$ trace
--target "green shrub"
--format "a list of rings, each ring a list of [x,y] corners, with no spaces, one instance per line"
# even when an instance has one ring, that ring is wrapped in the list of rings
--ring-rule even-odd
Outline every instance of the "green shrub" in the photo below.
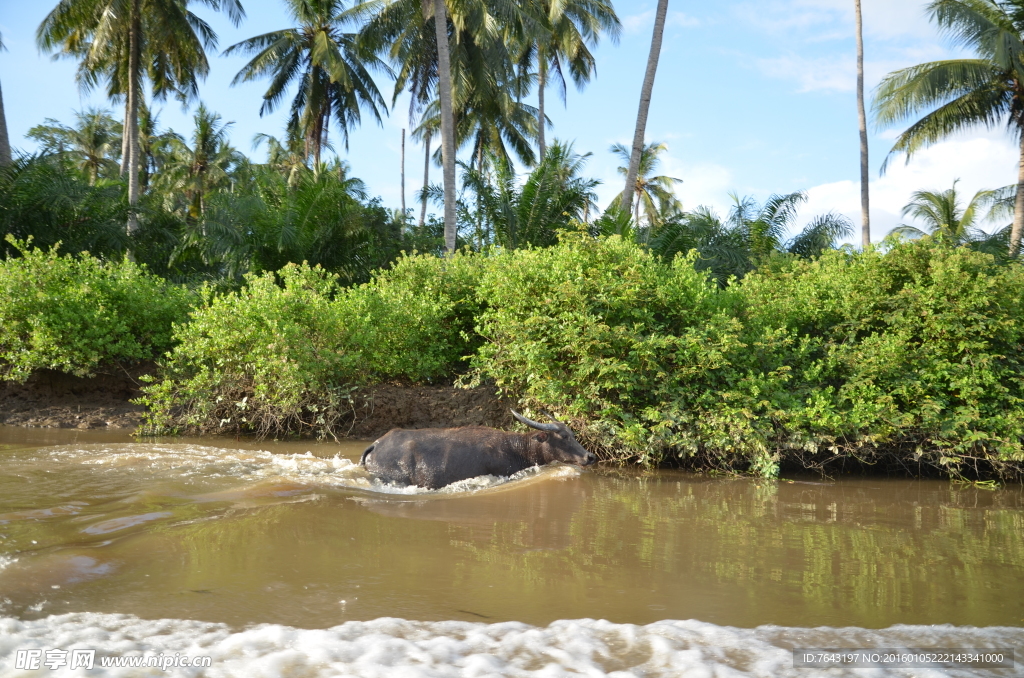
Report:
[[[739,336],[742,328],[730,311],[731,295],[720,293],[704,274],[695,270],[692,258],[680,258],[668,266],[642,248],[617,236],[597,241],[574,233],[552,248],[521,250],[508,253],[487,270],[479,291],[491,306],[481,316],[478,330],[486,339],[474,362],[479,374],[536,407],[554,407],[577,419],[590,443],[601,445],[611,456],[656,464],[672,451],[695,451],[704,441],[696,434],[701,424],[694,416],[709,398],[708,388],[729,381],[730,358],[743,348]],[[758,449],[748,449],[748,438],[727,427],[716,439],[716,454],[758,454]]]
[[[7,242],[20,252],[20,256],[0,260],[0,378],[23,381],[36,369],[51,369],[81,376],[91,375],[98,367],[109,363],[152,359],[169,349],[172,343],[172,323],[185,317],[192,298],[183,288],[168,283],[129,261],[103,262],[85,253],[77,257],[57,255],[56,248],[44,252],[8,236]]]
[[[653,465],[669,459],[772,476],[786,460],[816,466],[849,458],[931,464],[955,476],[969,470],[1017,473],[1023,460],[1024,267],[997,265],[990,256],[931,242],[901,243],[886,252],[830,251],[815,261],[779,256],[724,290],[695,268],[693,254],[666,263],[630,241],[571,233],[551,248],[460,254],[454,257],[406,256],[366,285],[345,289],[319,268],[288,266],[277,275],[249,276],[244,290],[221,296],[207,289],[189,324],[178,324],[165,380],[149,388],[150,430],[252,430],[263,434],[299,431],[331,434],[348,422],[353,388],[380,381],[426,382],[460,375],[468,382],[493,381],[502,390],[535,410],[551,409],[570,420],[587,443],[615,459]]]
[[[748,277],[738,287],[746,309],[744,321],[749,335],[779,337],[770,365],[787,365],[792,373],[791,397],[780,407],[786,414],[780,420],[792,439],[813,443],[802,447],[871,454],[877,448],[900,448],[907,457],[956,470],[979,460],[994,464],[1024,460],[1021,443],[1024,433],[1022,353],[1024,331],[1024,268],[996,265],[991,255],[929,242],[901,243],[885,254],[875,250],[856,254],[829,252],[817,261],[795,261],[774,270],[767,268]]]
[[[291,432],[334,433],[351,410],[350,395],[355,386],[392,379],[415,382],[428,381],[454,373],[470,346],[469,328],[476,311],[473,285],[480,263],[470,254],[442,260],[429,256],[405,256],[369,283],[351,288],[340,288],[337,278],[318,267],[287,265],[278,274],[248,275],[243,290],[222,295],[206,290],[189,323],[177,326],[175,336],[179,344],[166,362],[164,380],[146,389],[145,403],[152,409],[146,427],[151,432],[181,431],[248,430],[264,435]]]
[[[556,407],[577,420],[587,438],[614,458],[652,464],[671,457],[771,476],[786,459],[811,464],[853,456],[869,462],[883,456],[935,465],[955,475],[978,463],[1001,472],[1023,460],[1022,371],[1024,268],[999,266],[985,254],[928,243],[901,243],[888,252],[830,252],[814,262],[780,257],[726,290],[718,291],[693,267],[693,258],[677,258],[671,266],[661,264],[640,248],[617,238],[594,241],[573,237],[552,248],[512,252],[487,270],[479,291],[491,306],[481,315],[479,331],[486,339],[474,362],[478,373],[535,407]]]

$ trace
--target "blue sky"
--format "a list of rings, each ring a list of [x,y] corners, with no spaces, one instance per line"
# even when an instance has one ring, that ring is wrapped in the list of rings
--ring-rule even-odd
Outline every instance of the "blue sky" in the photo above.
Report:
[[[730,192],[763,200],[768,194],[804,190],[810,195],[800,223],[821,212],[837,211],[859,221],[859,164],[855,93],[855,51],[852,0],[672,0],[647,130],[647,139],[669,144],[661,172],[684,180],[678,192],[687,209],[703,203],[727,212]],[[592,152],[588,173],[604,182],[598,190],[602,207],[621,189],[616,158],[607,150],[613,142],[630,143],[653,24],[655,0],[619,0],[614,4],[625,28],[618,45],[604,39],[597,49],[598,77],[581,93],[570,85],[566,106],[549,90],[550,136],[574,142],[576,152]],[[914,157],[908,166],[899,158],[882,178],[877,172],[898,130],[876,130],[870,122],[873,238],[877,240],[900,221],[899,212],[915,189],[947,189],[957,177],[965,194],[1015,182],[1018,156],[1015,142],[1005,130],[977,130],[944,142]],[[74,83],[74,62],[53,60],[35,47],[35,30],[55,1],[0,0],[0,31],[9,51],[0,53],[0,77],[12,147],[33,150],[24,133],[47,117],[71,123],[74,110],[89,106],[109,106],[100,92],[82,93]],[[863,0],[867,85],[870,91],[887,72],[921,62],[956,56],[928,22],[921,0]],[[261,119],[259,109],[265,82],[229,86],[245,59],[210,55],[211,73],[199,92],[206,105],[234,123],[231,134],[235,146],[255,157],[250,141],[257,132],[283,135],[285,108]],[[407,105],[401,99],[381,126],[368,119],[352,133],[347,153],[336,138],[338,153],[388,206],[399,206],[400,129],[408,126]],[[282,0],[242,0],[248,16],[238,28],[203,7],[195,10],[214,26],[223,48],[250,36],[291,25]],[[160,124],[187,135],[191,129],[191,112],[172,101],[162,105]],[[407,202],[422,181],[423,147],[407,143]],[[378,83],[390,101],[391,83],[382,76]],[[432,167],[432,181],[439,181],[440,171]]]

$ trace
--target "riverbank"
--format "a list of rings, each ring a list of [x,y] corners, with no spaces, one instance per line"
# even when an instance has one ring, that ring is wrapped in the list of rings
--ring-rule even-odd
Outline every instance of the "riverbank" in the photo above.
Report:
[[[43,428],[136,430],[142,422],[146,408],[131,401],[142,395],[142,375],[153,373],[154,365],[147,363],[130,369],[110,368],[87,379],[51,370],[37,370],[23,383],[0,381],[0,425]],[[378,437],[393,428],[453,427],[475,425],[506,427],[513,422],[508,412],[513,403],[502,398],[490,387],[463,389],[448,385],[414,385],[380,384],[359,389],[352,394],[351,411],[347,424],[334,430],[337,436],[364,440]]]

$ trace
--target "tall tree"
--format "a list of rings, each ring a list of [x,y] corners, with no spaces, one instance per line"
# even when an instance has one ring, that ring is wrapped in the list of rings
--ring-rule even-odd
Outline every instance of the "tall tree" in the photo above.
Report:
[[[631,216],[638,228],[641,222],[641,211],[644,218],[644,227],[651,229],[655,228],[664,220],[682,211],[682,204],[675,195],[674,191],[676,184],[681,183],[682,179],[654,174],[659,162],[659,156],[668,149],[666,144],[652,142],[643,148],[632,191],[632,198],[636,200]],[[626,165],[618,167],[618,172],[623,176],[627,175],[631,154],[630,150],[621,144],[614,144],[610,150],[620,158]],[[612,202],[611,209],[622,207],[625,195],[620,194]]]
[[[862,221],[862,245],[865,249],[870,246],[869,180],[868,169],[869,165],[867,127],[864,100],[864,57],[861,0],[854,0],[855,4],[857,56],[857,99],[860,142],[861,201]]]
[[[483,87],[474,91],[467,100],[455,96],[460,105],[454,110],[455,126],[455,147],[459,150],[469,146],[475,163],[492,156],[504,162],[511,162],[513,153],[523,165],[532,166],[538,162],[532,143],[537,135],[538,124],[537,109],[519,100],[507,88],[496,91]],[[440,101],[436,99],[424,108],[417,134],[422,136],[429,132],[435,135],[440,132]]]
[[[268,148],[268,154],[267,165],[276,170],[286,179],[286,183],[289,188],[297,187],[300,178],[308,171],[305,141],[298,129],[288,129],[285,143],[270,135],[259,133],[253,137],[253,147],[254,151],[265,142]]]
[[[87,177],[89,185],[94,186],[102,173],[116,177],[118,170],[117,159],[120,155],[120,144],[122,133],[121,125],[109,115],[108,111],[93,108],[76,112],[77,123],[75,127],[66,126],[51,118],[45,119],[44,124],[35,126],[29,130],[27,136],[39,142],[43,152],[64,154],[71,158],[76,165]]]
[[[440,103],[441,139],[444,196],[445,248],[450,253],[455,253],[457,229],[455,203],[456,180],[455,175],[455,131],[453,114],[451,64],[448,37],[448,20],[445,0],[433,0],[433,10],[438,56],[438,98]],[[424,10],[428,5],[424,2]]]
[[[205,198],[211,191],[229,185],[231,169],[244,160],[243,156],[229,144],[227,133],[233,122],[223,122],[220,115],[209,110],[201,102],[194,116],[194,128],[190,144],[179,138],[172,141],[172,154],[158,179],[161,187],[169,192],[180,193],[187,200],[186,213],[190,219],[199,220],[205,212]]]
[[[523,4],[503,0],[376,0],[365,6],[376,13],[362,31],[363,43],[375,53],[385,54],[396,70],[395,99],[403,90],[411,94],[410,115],[421,112],[438,117],[436,127],[421,119],[419,136],[429,130],[441,136],[441,158],[445,203],[445,243],[450,252],[455,248],[457,231],[455,157],[466,122],[461,119],[483,111],[494,100],[522,97],[517,89],[522,81],[516,79],[512,49],[523,44],[524,18]],[[501,135],[507,142],[514,125],[505,127]],[[436,99],[436,111],[426,111]]]
[[[423,188],[420,193],[421,209],[418,224],[420,228],[424,227],[428,198],[429,177],[430,159],[431,133],[427,132],[424,137],[424,143],[425,151]]]
[[[657,7],[650,51],[645,76],[642,87],[637,120],[623,195],[623,211],[628,215],[632,209],[632,190],[634,186],[644,144],[646,126],[654,81],[659,59],[667,12],[668,0],[659,0]]]
[[[899,136],[883,166],[896,154],[905,153],[908,161],[915,152],[960,131],[979,125],[990,128],[1004,122],[1020,144],[1016,200],[1009,243],[1009,254],[1014,257],[1019,253],[1024,220],[1024,69],[1024,0],[934,0],[928,7],[931,18],[958,45],[974,49],[979,58],[949,60],[925,63],[891,73],[879,84],[874,105],[878,122],[882,125],[891,125],[929,111]]]
[[[12,158],[4,110],[2,92],[2,88],[0,88],[0,165],[8,165],[12,162]],[[2,37],[0,35],[0,52],[7,50],[3,44]]]
[[[406,129],[402,127],[401,136],[401,150],[400,173],[401,210],[403,223],[407,215],[406,211],[405,188],[405,145]]]
[[[345,32],[344,26],[360,20],[368,9],[360,3],[346,9],[343,0],[285,0],[289,13],[298,26],[256,36],[229,47],[223,54],[252,54],[252,59],[235,75],[232,85],[270,76],[271,83],[264,95],[259,115],[273,112],[293,82],[298,80],[298,90],[292,102],[289,126],[302,130],[308,154],[312,155],[315,166],[320,165],[322,149],[329,144],[329,123],[334,119],[347,147],[349,129],[361,123],[361,112],[364,108],[380,123],[382,110],[386,112],[387,107],[370,73],[370,68],[388,72],[386,65],[374,56],[367,56],[359,49],[356,33]]]
[[[539,124],[538,129],[539,154],[542,159],[546,151],[546,138],[545,93],[549,78],[549,70],[561,87],[563,101],[566,95],[565,70],[581,90],[591,79],[596,71],[596,61],[589,48],[597,45],[602,32],[607,32],[616,43],[621,31],[621,24],[609,0],[533,0],[536,6],[534,12],[541,20],[538,30],[532,31],[530,51],[535,53],[537,63]]]
[[[129,203],[134,209],[140,196],[139,166],[140,162],[139,125],[143,80],[148,77],[157,97],[173,92],[186,101],[195,96],[197,76],[204,78],[209,69],[204,50],[216,47],[216,35],[207,23],[187,9],[192,1],[219,11],[224,10],[236,26],[245,15],[239,0],[61,0],[44,19],[37,31],[37,41],[41,49],[79,60],[79,84],[88,88],[106,79],[110,96],[126,98],[125,145]],[[131,234],[139,229],[135,209],[129,213],[128,230]]]

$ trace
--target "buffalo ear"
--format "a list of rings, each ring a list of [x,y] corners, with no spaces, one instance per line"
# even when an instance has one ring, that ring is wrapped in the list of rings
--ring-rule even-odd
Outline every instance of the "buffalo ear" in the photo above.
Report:
[[[539,432],[534,438],[540,442],[543,442],[547,440],[548,436],[547,432]]]

